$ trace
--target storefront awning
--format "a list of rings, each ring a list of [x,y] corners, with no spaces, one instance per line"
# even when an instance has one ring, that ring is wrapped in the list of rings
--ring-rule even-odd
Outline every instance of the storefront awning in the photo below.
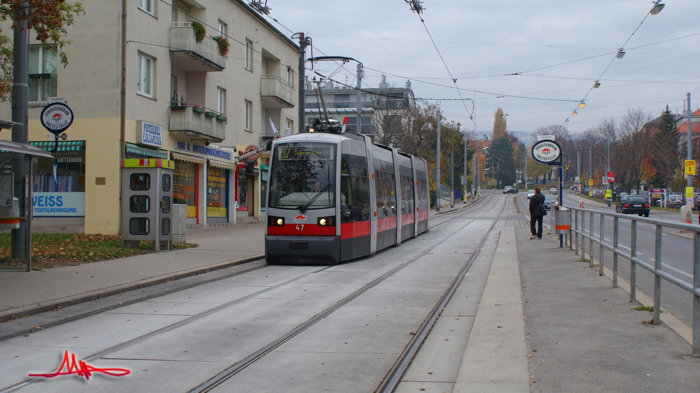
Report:
[[[209,160],[209,165],[213,167],[228,169],[235,170],[236,166],[235,162],[228,162],[210,159]]]
[[[206,163],[206,159],[202,157],[173,152],[171,153],[173,160],[177,160],[198,164],[204,164]]]
[[[152,148],[141,146],[127,142],[126,141],[125,146],[126,152],[132,154],[141,156],[145,158],[153,158],[168,159],[168,155],[167,151],[159,149]]]
[[[85,141],[58,141],[58,147],[57,152],[76,151],[82,151],[85,146]],[[50,141],[30,141],[29,144],[40,148],[47,151],[51,151],[55,146],[55,140]]]

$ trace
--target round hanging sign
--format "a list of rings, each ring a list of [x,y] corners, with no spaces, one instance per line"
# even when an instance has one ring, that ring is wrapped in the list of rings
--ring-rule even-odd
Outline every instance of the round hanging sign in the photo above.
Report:
[[[253,145],[250,145],[245,149],[244,154],[246,154],[250,153],[251,154],[247,156],[247,160],[251,161],[255,161],[259,158],[261,154],[260,150],[257,146]]]
[[[53,103],[46,106],[41,112],[40,119],[43,126],[50,132],[57,136],[64,132],[68,128],[69,128],[73,121],[73,112],[66,104],[60,103]]]
[[[539,162],[549,164],[554,164],[560,158],[561,154],[561,148],[559,144],[554,141],[550,140],[543,140],[538,142],[533,146],[532,150],[532,154],[533,158]]]

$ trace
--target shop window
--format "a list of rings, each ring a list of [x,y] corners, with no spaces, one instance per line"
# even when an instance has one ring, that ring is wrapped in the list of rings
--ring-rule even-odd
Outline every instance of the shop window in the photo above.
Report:
[[[210,166],[207,171],[207,217],[219,217],[223,218],[227,217],[227,202],[228,198],[227,191],[227,180],[228,174],[226,169],[212,167]]]
[[[136,173],[130,175],[130,189],[134,191],[143,191],[150,190],[150,174],[142,174]]]
[[[130,196],[130,212],[135,213],[148,213],[150,210],[150,198],[147,196]]]
[[[150,222],[148,218],[131,218],[129,222],[129,230],[130,234],[135,235],[148,235],[150,232]]]
[[[196,198],[197,192],[197,164],[181,161],[177,161],[173,173],[173,203],[185,205],[187,206],[187,218],[197,218],[197,202]]]

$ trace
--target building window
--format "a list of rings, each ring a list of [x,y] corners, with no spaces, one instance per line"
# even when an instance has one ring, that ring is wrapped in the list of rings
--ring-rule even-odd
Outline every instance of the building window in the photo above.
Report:
[[[252,131],[252,102],[247,100],[245,102],[244,124],[244,129],[247,131]]]
[[[294,131],[294,124],[292,120],[288,119],[286,121],[286,135],[292,134]]]
[[[155,15],[155,0],[138,0],[138,8],[152,15]]]
[[[287,83],[290,87],[294,87],[294,73],[292,67],[288,66],[287,69]]]
[[[221,115],[225,115],[226,113],[226,90],[219,87],[217,89],[217,110]]]
[[[33,46],[29,48],[29,60],[28,69],[29,85],[28,98],[29,102],[47,101],[48,97],[55,97],[57,89],[57,76],[56,72],[57,66],[57,54],[55,46],[46,47],[42,46]]]
[[[219,36],[224,37],[228,36],[227,35],[227,24],[224,22],[220,20],[218,22],[218,32]]]
[[[252,64],[253,50],[252,41],[246,39],[245,44],[245,69],[252,71]]]
[[[153,98],[154,69],[155,59],[146,55],[139,53],[138,56],[138,69],[137,92],[138,94]]]

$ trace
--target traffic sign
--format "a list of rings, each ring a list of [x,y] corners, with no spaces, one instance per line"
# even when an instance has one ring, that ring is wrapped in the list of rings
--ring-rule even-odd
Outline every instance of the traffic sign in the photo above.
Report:
[[[696,175],[696,161],[694,160],[685,160],[685,175]]]
[[[584,202],[582,201],[581,200],[579,205],[582,210],[584,207]]]
[[[607,172],[607,181],[611,183],[615,183],[614,182],[615,175],[614,172]]]

